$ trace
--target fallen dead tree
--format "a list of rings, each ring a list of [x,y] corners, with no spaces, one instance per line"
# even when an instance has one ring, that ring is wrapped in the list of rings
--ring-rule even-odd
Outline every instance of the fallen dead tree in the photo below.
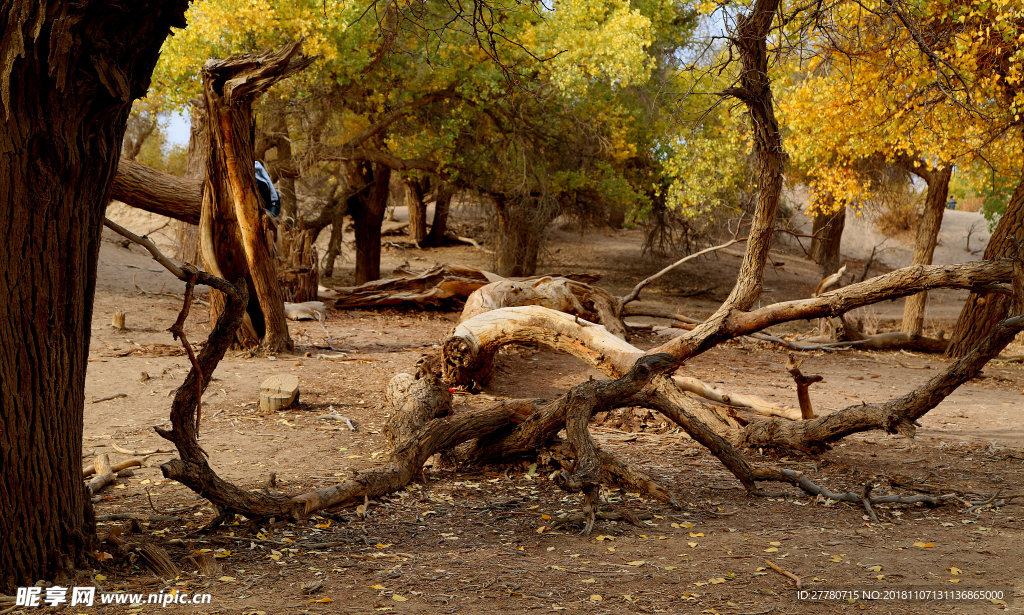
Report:
[[[556,400],[506,400],[481,410],[455,410],[447,385],[441,378],[429,373],[420,378],[401,373],[393,378],[385,396],[394,411],[384,431],[392,450],[387,464],[336,484],[304,493],[289,495],[246,490],[220,478],[208,463],[207,453],[198,445],[202,395],[242,320],[247,299],[245,289],[187,265],[179,266],[164,257],[151,243],[126,231],[125,236],[145,246],[155,258],[187,284],[182,310],[170,330],[188,351],[191,367],[171,406],[171,429],[155,428],[157,433],[174,444],[179,456],[161,465],[164,476],[179,481],[214,504],[219,513],[210,526],[217,525],[239,513],[251,519],[301,519],[319,510],[360,503],[401,489],[419,476],[430,455],[446,453],[460,463],[473,465],[505,463],[528,457],[547,459],[562,467],[554,482],[565,490],[581,493],[584,531],[589,533],[598,517],[600,485],[617,484],[677,506],[673,493],[640,468],[598,448],[588,430],[595,413],[629,405],[652,408],[680,426],[719,459],[750,493],[758,493],[758,481],[788,482],[810,494],[849,500],[848,494],[836,495],[814,484],[807,476],[784,469],[752,466],[734,445],[775,446],[784,441],[787,448],[815,452],[819,447],[855,431],[879,429],[912,433],[912,422],[973,375],[1024,327],[1024,316],[1004,321],[967,357],[955,363],[920,389],[886,404],[856,407],[817,419],[799,422],[772,420],[752,423],[730,441],[700,417],[707,407],[680,393],[672,374],[680,365],[679,358],[666,353],[642,354],[615,380],[592,380],[578,384]],[[189,310],[193,288],[196,283],[209,285],[223,293],[227,301],[205,345],[196,356],[182,328]],[[868,512],[872,503],[895,502],[938,504],[956,499],[951,496],[872,497],[866,487],[861,500]],[[617,361],[625,362],[635,349],[597,324],[578,324],[618,349]],[[508,310],[542,311],[567,321],[573,317],[537,306],[485,312],[481,317],[492,317]],[[557,434],[565,427],[568,438],[563,442]]]
[[[618,299],[599,287],[559,276],[541,276],[520,280],[500,280],[479,288],[470,295],[463,310],[460,321],[465,321],[485,312],[505,307],[537,305],[574,315],[605,326],[614,335],[624,339],[626,329],[620,318],[621,305]]]
[[[340,309],[392,307],[433,307],[461,305],[474,291],[494,281],[504,279],[495,274],[471,268],[449,265],[440,265],[419,274],[374,281],[358,286],[338,289],[334,303],[335,307]]]

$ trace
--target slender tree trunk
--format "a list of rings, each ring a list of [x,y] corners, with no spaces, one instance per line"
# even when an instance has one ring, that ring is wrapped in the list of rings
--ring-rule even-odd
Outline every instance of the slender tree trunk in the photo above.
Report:
[[[190,136],[188,146],[186,162],[185,177],[196,179],[204,184],[209,147],[208,125],[205,110],[201,100],[193,99],[190,104]],[[179,221],[176,222],[177,258],[181,261],[194,264],[201,263],[199,228],[196,224]]]
[[[333,276],[335,262],[341,251],[342,245],[344,226],[344,219],[346,212],[346,204],[341,204],[336,206],[333,212],[334,216],[331,226],[331,232],[323,272],[324,277],[329,278]]]
[[[758,298],[763,286],[764,270],[770,248],[782,188],[784,167],[787,159],[774,109],[771,81],[768,71],[767,38],[781,0],[757,0],[748,13],[739,15],[733,40],[741,58],[740,86],[726,91],[745,103],[750,114],[756,160],[758,169],[758,195],[740,275],[722,310],[748,310]]]
[[[812,259],[819,265],[822,279],[838,271],[841,263],[841,255],[840,251],[842,235],[845,227],[845,204],[829,213],[816,212],[813,218],[813,228],[812,233],[814,237],[811,244],[810,251]]]
[[[0,414],[0,593],[13,593],[16,586],[60,578],[84,563],[95,543],[93,511],[82,480],[81,466],[84,388],[103,215],[110,196],[132,100],[144,95],[161,45],[172,24],[182,26],[186,2],[121,3],[2,0],[0,8],[5,23],[0,35],[0,68],[0,201],[4,214],[0,216],[0,324]],[[72,41],[91,41],[88,51]]]
[[[402,181],[405,189],[404,200],[408,210],[409,220],[408,232],[410,239],[418,245],[422,246],[427,236],[426,207],[418,178],[412,177],[405,177]]]
[[[996,323],[1007,316],[1010,306],[1010,298],[999,294],[981,294],[972,292],[962,310],[952,333],[947,355],[952,358],[962,358],[968,354]],[[1004,213],[990,239],[983,256],[985,260],[1003,257],[1022,258],[1017,242],[1024,241],[1024,174],[1012,195]]]
[[[452,198],[454,192],[450,184],[446,183],[438,183],[435,192],[435,210],[429,234],[427,238],[427,244],[433,246],[439,246],[444,245],[447,232],[448,220]]]
[[[952,171],[951,166],[927,172],[926,180],[928,187],[924,209],[916,234],[912,264],[931,265],[944,213]],[[914,335],[920,335],[923,330],[924,316],[927,293],[921,293],[906,298],[902,326],[902,331]]]
[[[378,164],[373,166],[372,175],[372,185],[368,192],[354,198],[355,208],[350,201],[350,209],[355,228],[356,250],[355,284],[361,284],[380,279],[381,228],[388,202],[391,168]],[[358,180],[350,181],[350,185],[359,185]]]

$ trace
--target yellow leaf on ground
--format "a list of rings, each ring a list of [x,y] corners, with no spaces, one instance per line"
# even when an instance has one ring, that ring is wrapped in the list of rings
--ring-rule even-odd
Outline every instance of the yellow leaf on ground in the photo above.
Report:
[[[96,574],[95,576],[94,574],[94,579],[98,581],[103,581],[107,579],[106,575],[100,574]]]
[[[764,552],[769,552],[767,553],[776,552],[779,550],[777,547],[770,547],[765,549],[764,548]]]
[[[960,569],[955,567],[951,567],[948,569],[950,573],[954,575],[958,575],[962,574],[963,571]]]
[[[402,602],[407,601],[407,598],[400,595],[394,594],[396,595],[392,595],[392,600]]]
[[[770,546],[774,546],[776,547],[781,546],[781,542],[773,541],[769,543]]]
[[[585,584],[591,584],[596,583],[596,578],[589,578],[587,579],[583,579],[581,582]]]
[[[594,594],[590,596],[590,600],[593,601],[602,601],[603,599],[604,598],[600,595],[598,594]]]
[[[836,554],[837,555],[832,555],[829,559],[830,562],[834,562],[837,563],[842,561],[842,555]]]
[[[934,544],[931,542],[919,542],[921,541],[913,543],[913,546],[921,548],[933,548]]]
[[[377,584],[369,586],[373,589],[381,590],[385,589],[385,586],[380,584]]]
[[[874,565],[866,567],[869,571],[879,572],[883,569],[881,565]]]
[[[691,537],[704,537],[704,534],[701,532],[690,532],[689,535]]]
[[[229,583],[233,582],[237,582],[235,578],[231,576],[220,576],[218,580]]]
[[[315,603],[330,603],[334,600],[328,597],[321,597],[323,598],[315,599],[310,599],[310,602]]]
[[[692,548],[694,548],[698,546],[698,543],[694,542],[690,542],[686,543]]]
[[[635,560],[633,561],[627,562],[627,565],[634,566],[641,566],[647,562],[644,560]]]

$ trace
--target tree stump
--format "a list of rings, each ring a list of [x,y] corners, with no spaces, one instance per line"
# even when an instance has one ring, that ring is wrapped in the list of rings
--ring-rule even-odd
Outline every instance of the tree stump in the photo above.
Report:
[[[291,406],[299,399],[299,385],[297,376],[289,374],[276,374],[266,379],[261,385],[259,403],[260,411],[271,412],[285,409]]]

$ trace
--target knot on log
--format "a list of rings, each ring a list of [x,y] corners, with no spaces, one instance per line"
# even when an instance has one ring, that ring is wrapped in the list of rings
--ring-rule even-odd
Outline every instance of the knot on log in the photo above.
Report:
[[[638,359],[622,379],[636,382],[639,381],[645,383],[650,380],[659,375],[666,375],[674,372],[683,363],[669,353],[658,353],[656,354],[646,355]]]

